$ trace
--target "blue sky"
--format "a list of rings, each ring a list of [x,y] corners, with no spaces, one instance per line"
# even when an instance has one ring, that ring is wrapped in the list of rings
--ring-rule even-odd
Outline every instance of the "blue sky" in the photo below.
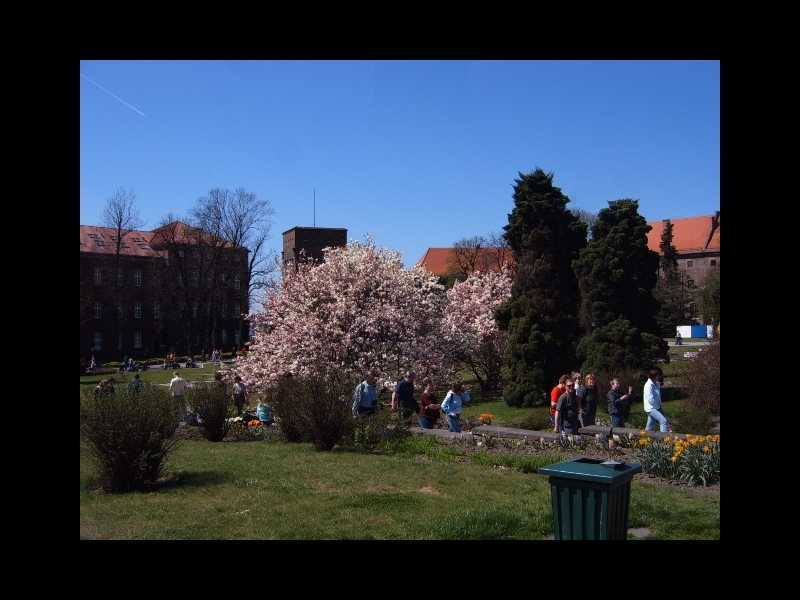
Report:
[[[407,266],[415,265],[429,246],[448,246],[463,237],[501,230],[513,206],[512,187],[517,174],[539,167],[555,173],[555,181],[575,206],[596,212],[616,198],[640,199],[640,211],[649,220],[710,214],[719,209],[719,63],[715,61],[82,61],[80,66],[81,196],[81,224],[100,224],[104,202],[118,186],[133,188],[148,229],[169,211],[183,216],[211,187],[243,187],[270,201],[275,209],[272,247],[280,252],[280,232],[292,227],[312,225],[312,189],[316,188],[316,225],[348,228],[350,240],[372,234],[378,244],[400,250]]]

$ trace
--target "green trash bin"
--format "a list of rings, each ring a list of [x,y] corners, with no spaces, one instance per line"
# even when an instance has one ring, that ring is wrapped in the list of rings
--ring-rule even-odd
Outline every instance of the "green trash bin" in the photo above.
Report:
[[[630,483],[634,475],[642,471],[641,465],[620,463],[613,465],[605,464],[602,459],[581,458],[540,468],[537,473],[548,475],[551,487],[554,535],[556,540],[623,540],[627,538]]]

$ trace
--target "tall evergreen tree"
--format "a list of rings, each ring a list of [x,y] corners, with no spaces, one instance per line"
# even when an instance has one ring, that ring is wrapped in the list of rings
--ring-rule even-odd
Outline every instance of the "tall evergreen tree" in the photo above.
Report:
[[[652,294],[658,277],[659,255],[647,247],[647,233],[651,228],[638,212],[638,200],[623,199],[609,202],[609,207],[601,211],[592,230],[592,239],[573,264],[579,283],[581,298],[580,317],[586,334],[579,344],[577,353],[585,369],[612,371],[623,368],[648,368],[659,358],[667,358],[667,345],[660,336],[656,319],[658,304]]]
[[[657,284],[654,292],[654,296],[659,304],[658,311],[656,317],[660,334],[664,336],[671,336],[675,334],[677,326],[688,322],[687,307],[689,300],[686,288],[681,274],[678,269],[677,256],[677,251],[673,244],[673,226],[670,220],[665,220],[660,243],[660,265]]]
[[[575,352],[579,335],[577,282],[571,264],[586,243],[587,226],[566,208],[569,198],[553,185],[553,175],[537,168],[533,173],[522,174],[515,180],[514,197],[515,206],[504,229],[506,239],[514,254],[518,269],[512,290],[512,297],[496,314],[499,327],[508,331],[508,343],[503,365],[504,399],[511,406],[529,406],[546,403],[548,391],[560,375],[575,367]]]

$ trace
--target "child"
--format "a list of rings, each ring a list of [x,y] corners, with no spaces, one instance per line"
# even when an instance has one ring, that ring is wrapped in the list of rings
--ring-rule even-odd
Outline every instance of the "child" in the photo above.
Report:
[[[459,417],[463,410],[463,387],[461,383],[457,381],[448,392],[440,407],[447,416],[449,432],[461,432],[461,426],[459,421]]]

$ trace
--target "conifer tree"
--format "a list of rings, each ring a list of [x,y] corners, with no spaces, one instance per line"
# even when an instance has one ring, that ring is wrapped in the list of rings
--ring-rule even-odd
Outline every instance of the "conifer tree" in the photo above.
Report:
[[[575,351],[579,335],[578,308],[578,286],[571,264],[586,243],[587,226],[566,208],[569,198],[553,185],[553,175],[537,168],[533,173],[521,174],[515,182],[513,198],[515,205],[505,229],[505,237],[511,248],[518,268],[510,300],[497,311],[498,325],[509,333],[503,368],[504,398],[511,406],[531,406],[546,403],[548,393],[560,375],[576,367]]]

